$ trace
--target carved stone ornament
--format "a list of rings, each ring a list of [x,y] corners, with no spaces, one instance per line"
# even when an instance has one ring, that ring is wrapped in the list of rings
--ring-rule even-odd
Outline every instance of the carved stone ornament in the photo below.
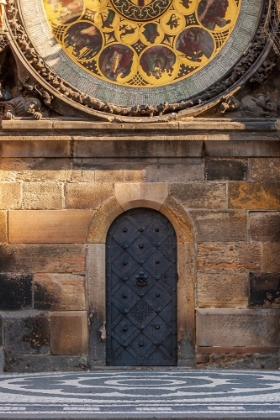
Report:
[[[277,103],[275,99],[270,97],[263,94],[260,94],[255,96],[249,95],[243,97],[240,101],[233,96],[229,97],[226,101],[222,102],[220,106],[220,110],[221,114],[228,112],[233,116],[241,118],[247,118],[249,117],[254,118],[258,117],[263,118],[272,118],[277,116]]]
[[[40,100],[34,97],[29,96],[23,97],[25,96],[18,96],[5,103],[5,108],[4,119],[12,120],[15,117],[27,117],[38,120],[42,118],[43,115],[41,111],[41,104]]]
[[[264,35],[264,26],[271,26],[271,35],[276,30],[265,17],[277,15],[277,7],[273,0],[127,0],[127,8],[123,8],[123,2],[119,0],[19,0],[7,0],[6,12],[10,45],[18,60],[30,76],[29,90],[34,93],[47,105],[61,114],[101,120],[136,121],[147,117],[147,122],[164,121],[198,115],[220,102],[227,103],[227,99],[248,80],[255,78],[263,81],[273,65],[267,60],[271,44]]]

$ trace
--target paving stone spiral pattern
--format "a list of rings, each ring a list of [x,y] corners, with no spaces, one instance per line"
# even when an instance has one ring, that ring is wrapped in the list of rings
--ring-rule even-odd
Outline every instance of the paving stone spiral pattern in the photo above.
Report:
[[[7,375],[0,375],[0,419],[85,419],[118,418],[149,419],[172,418],[197,419],[264,418],[269,419],[280,418],[280,372],[276,371],[196,371],[176,369],[168,370],[141,370],[119,371],[115,370],[91,372]]]

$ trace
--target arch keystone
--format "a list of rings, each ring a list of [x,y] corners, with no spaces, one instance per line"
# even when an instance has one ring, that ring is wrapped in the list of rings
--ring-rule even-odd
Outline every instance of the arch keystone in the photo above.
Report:
[[[123,210],[128,210],[132,208],[139,207],[150,207],[159,210],[166,199],[168,195],[168,188],[166,183],[116,183],[115,186],[115,196]]]

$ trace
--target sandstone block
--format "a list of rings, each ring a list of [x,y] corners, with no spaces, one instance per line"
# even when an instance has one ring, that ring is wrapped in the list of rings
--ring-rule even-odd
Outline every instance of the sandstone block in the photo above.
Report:
[[[145,169],[148,163],[146,162],[156,162],[158,159],[144,159],[140,162],[135,160],[121,158],[117,159],[113,158],[75,158],[73,164],[72,182],[87,182],[110,183],[128,181],[132,182],[143,181],[145,180]]]
[[[95,181],[95,168],[94,163],[90,162],[89,163],[85,162],[88,159],[74,158],[73,161],[73,169],[71,175],[71,182],[77,183],[90,182],[92,185]]]
[[[148,169],[148,164],[144,162],[143,163],[135,162],[134,163],[132,159],[131,163],[124,163],[123,166],[123,182],[127,183],[129,182],[136,183],[143,182],[147,181],[147,176],[146,176]],[[144,161],[146,160],[148,159],[144,159]]]
[[[0,185],[0,209],[19,209],[21,206],[21,187],[20,183],[14,182],[1,182]]]
[[[150,165],[146,166],[145,174],[145,178],[147,182],[161,182],[164,180],[170,182],[179,182],[200,181],[204,181],[204,163],[202,159],[195,159],[187,158],[185,159],[179,158],[174,161],[167,162],[163,159],[159,159],[157,163]]]
[[[192,211],[191,215],[194,221],[197,234],[197,242],[243,242],[247,240],[247,218],[245,212],[225,211],[208,211]]]
[[[88,335],[87,312],[83,311],[79,312],[74,311],[72,312],[52,312],[50,318],[50,343],[51,353],[55,355],[80,355],[87,354],[88,350]]]
[[[13,211],[9,212],[9,243],[19,243],[23,244],[28,243],[34,243],[38,244],[43,243],[50,244],[61,243],[85,243],[90,221],[94,213],[93,211],[89,210],[38,210],[34,211],[30,210]]]
[[[12,356],[28,354],[45,354],[49,352],[49,324],[48,315],[33,311],[18,311],[4,314],[4,350]]]
[[[107,183],[123,182],[123,165],[120,159],[118,159],[113,162],[107,162],[102,159],[99,163],[97,159],[90,158],[88,159],[75,159],[73,168],[72,177],[72,181],[77,182],[89,182],[104,183],[109,184]]]
[[[162,214],[164,214],[169,220],[173,226],[176,232],[177,240],[179,242],[192,242],[194,239],[194,235],[192,223],[188,214],[180,203],[176,199],[169,195],[164,202],[160,210]]]
[[[121,207],[125,210],[135,207],[147,206],[151,206],[158,211],[167,197],[168,193],[168,188],[166,183],[116,183],[115,186],[115,196]]]
[[[249,302],[251,306],[259,306],[263,305],[266,307],[272,306],[279,307],[280,303],[280,273],[267,273],[261,272],[259,273],[250,273],[250,297]]]
[[[124,183],[131,182],[136,183],[141,182],[145,182],[146,180],[146,174],[147,170],[146,167],[147,165],[139,163],[134,163],[136,164],[127,164],[124,166],[123,179]]]
[[[205,179],[209,181],[216,180],[227,180],[242,181],[246,179],[247,175],[247,159],[233,159],[235,158],[227,159],[217,159],[211,158],[213,159],[206,159],[205,164]]]
[[[229,207],[239,209],[261,209],[276,210],[280,208],[280,189],[278,184],[270,183],[250,183],[245,182],[241,183],[229,183],[229,188],[228,192],[229,196]]]
[[[70,179],[71,173],[71,159],[47,158],[2,158],[0,161],[0,181],[16,181],[35,182],[58,181],[64,182]]]
[[[198,270],[208,270],[212,271],[227,270],[249,270],[256,271],[261,269],[261,249],[259,245],[255,245],[238,243],[206,243],[198,245]]]
[[[63,192],[61,184],[53,183],[42,183],[31,182],[23,184],[23,209],[61,209],[63,203],[62,198]]]
[[[122,140],[107,138],[103,138],[100,140],[87,139],[77,136],[73,136],[74,140],[74,156],[82,158],[97,157],[104,158],[114,156],[117,158],[150,158],[151,156],[164,157],[201,157],[205,135],[203,135],[203,140],[201,140],[201,136],[194,141],[194,135],[192,134],[190,139],[178,140],[174,141],[174,136],[171,137],[173,141],[162,140],[162,133],[156,141],[152,140],[151,135],[146,133],[139,139],[135,140],[131,140],[132,133],[127,133],[125,134],[131,138],[128,140]],[[236,145],[234,145],[234,150],[236,150]],[[156,133],[152,133],[153,137]],[[104,131],[101,135],[104,136]]]
[[[59,311],[67,310],[72,311],[86,310],[85,293],[85,281],[84,276],[70,274],[58,274],[38,273],[34,275],[34,309],[49,309]]]
[[[279,313],[265,310],[231,309],[197,309],[197,346],[239,346],[274,347],[279,345]]]
[[[232,273],[224,271],[225,272],[197,272],[197,306],[201,308],[211,307],[220,308],[247,308],[248,304],[248,277],[247,273],[237,272]]]
[[[70,143],[71,139],[69,136],[67,140],[60,138],[54,141],[53,137],[48,141],[45,136],[44,140],[38,139],[38,135],[32,139],[28,135],[28,139],[12,140],[14,141],[5,140],[1,140],[0,147],[0,156],[4,158],[18,158],[23,157],[38,158],[40,157],[45,158],[50,157],[57,158],[70,157]]]
[[[178,183],[171,184],[170,189],[170,194],[174,196],[178,200],[187,208],[191,208],[216,209],[222,209],[227,208],[227,204],[226,185],[221,183],[209,184],[211,183],[201,183],[187,183],[186,184]]]
[[[31,273],[46,272],[50,273],[71,272],[83,272],[85,269],[85,245],[0,245],[0,265],[2,272],[8,272],[15,273],[24,272]]]
[[[95,169],[95,182],[98,183],[111,183],[122,182],[123,180],[124,171],[123,170],[122,165],[118,165],[115,164],[111,165],[102,165],[102,167],[99,167]]]
[[[36,354],[24,355],[17,356],[16,358],[11,356],[10,354],[6,352],[5,364],[4,366],[5,372],[18,373],[50,372],[64,372],[83,371],[87,370],[87,358],[83,356],[57,356]]]
[[[101,321],[101,326],[105,320],[105,287],[106,283],[105,268],[105,244],[89,244],[87,248],[87,268],[88,290],[88,303],[90,311],[99,317]]]
[[[7,212],[5,211],[0,211],[0,243],[4,243],[7,242]]]
[[[193,366],[195,358],[194,350],[195,336],[195,307],[194,284],[195,278],[194,269],[195,250],[193,244],[180,242],[178,245],[178,273],[177,294],[178,314],[177,319],[178,341],[178,354],[179,358],[178,363],[182,366]]]
[[[32,306],[32,274],[17,274],[7,273],[9,274],[0,273],[0,310],[13,310],[24,309]]]
[[[280,242],[280,213],[272,212],[250,212],[249,216],[250,224],[249,232],[251,240],[255,241],[266,242]]]
[[[89,354],[91,366],[103,364],[106,365],[106,326],[106,285],[105,262],[105,244],[89,244],[87,250],[87,268],[88,290],[88,304],[90,316],[90,332],[89,341],[90,354]]]
[[[66,208],[79,209],[96,209],[98,208],[113,195],[113,185],[109,183],[98,184],[84,183],[68,183],[65,187],[65,192]]]
[[[263,245],[263,270],[267,272],[271,272],[278,273],[280,272],[280,257],[279,259],[280,251],[280,243],[269,243]]]
[[[205,142],[204,156],[212,157],[227,157],[231,158],[242,157],[269,157],[280,156],[280,146],[277,140],[277,135],[272,134],[263,141],[263,133],[260,132],[259,135],[246,133],[246,141],[244,141],[244,133],[235,134],[231,133],[221,135],[224,137],[219,136],[219,141],[217,141],[218,138],[216,133],[214,140],[213,137]],[[255,122],[254,122],[251,127],[254,132]]]
[[[89,230],[88,239],[88,243],[98,244],[102,244],[106,242],[106,238],[109,227],[115,218],[123,212],[123,211],[118,201],[113,197],[102,206],[98,210],[94,215],[91,222]]]
[[[280,161],[279,157],[275,158],[269,157],[271,158],[253,158],[249,160],[249,181],[270,182],[280,182]]]

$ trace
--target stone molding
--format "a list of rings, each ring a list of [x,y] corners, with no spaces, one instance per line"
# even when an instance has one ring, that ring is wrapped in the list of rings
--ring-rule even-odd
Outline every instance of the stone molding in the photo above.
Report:
[[[152,156],[163,157],[276,157],[280,156],[280,119],[244,119],[240,120],[220,119],[197,119],[191,118],[183,122],[156,123],[147,125],[143,121],[137,125],[128,123],[124,124],[102,123],[85,121],[43,120],[39,121],[21,120],[2,121],[2,131],[0,131],[0,157],[78,157],[82,158],[97,157],[148,157]]]
[[[154,122],[148,125],[144,119],[138,121],[137,126],[133,123],[127,122],[122,124],[111,122],[96,122],[80,119],[73,120],[61,119],[50,119],[32,120],[29,118],[15,118],[11,120],[1,120],[1,126],[2,132],[20,132],[49,131],[63,133],[70,131],[85,133],[90,132],[92,135],[100,133],[119,137],[122,133],[139,133],[143,132],[147,133],[164,132],[174,132],[182,134],[188,134],[193,131],[200,133],[214,131],[219,133],[228,131],[233,132],[272,132],[280,131],[280,118],[193,118],[189,117],[182,121]]]

